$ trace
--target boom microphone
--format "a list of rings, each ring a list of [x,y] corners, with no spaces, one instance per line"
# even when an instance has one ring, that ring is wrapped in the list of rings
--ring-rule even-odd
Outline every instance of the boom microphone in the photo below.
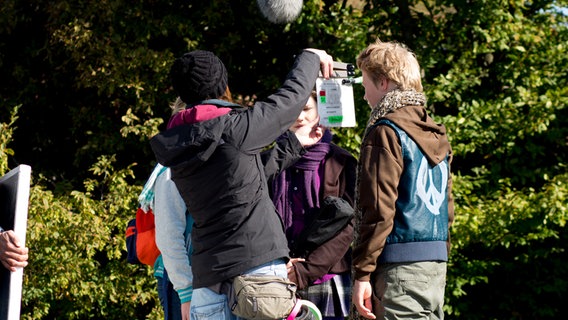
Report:
[[[271,22],[277,24],[289,23],[293,21],[298,17],[301,12],[303,5],[303,0],[257,0],[258,7],[264,16]]]

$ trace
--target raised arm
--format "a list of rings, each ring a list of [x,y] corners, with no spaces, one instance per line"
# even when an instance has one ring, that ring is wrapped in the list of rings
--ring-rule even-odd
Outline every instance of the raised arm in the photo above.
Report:
[[[313,89],[320,70],[325,77],[329,77],[333,66],[333,58],[324,51],[316,49],[305,49],[298,55],[292,68],[282,86],[263,101],[256,102],[254,107],[234,120],[243,123],[234,127],[236,131],[228,134],[238,139],[234,142],[244,150],[252,151],[261,149],[273,142],[293,124],[304,107]],[[249,123],[255,125],[249,127]]]

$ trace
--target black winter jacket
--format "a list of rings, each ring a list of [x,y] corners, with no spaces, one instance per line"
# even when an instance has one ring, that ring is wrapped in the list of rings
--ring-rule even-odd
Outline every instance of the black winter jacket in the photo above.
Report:
[[[194,288],[209,287],[243,273],[252,268],[279,258],[288,258],[287,242],[280,219],[269,196],[265,169],[261,157],[261,151],[273,142],[291,126],[300,114],[314,86],[319,70],[319,57],[313,53],[305,51],[298,55],[292,68],[281,88],[262,102],[258,102],[251,108],[234,110],[217,118],[189,125],[178,126],[161,133],[151,139],[151,146],[159,163],[171,168],[172,178],[195,221],[192,232],[192,242],[194,249],[191,259],[194,277]]]

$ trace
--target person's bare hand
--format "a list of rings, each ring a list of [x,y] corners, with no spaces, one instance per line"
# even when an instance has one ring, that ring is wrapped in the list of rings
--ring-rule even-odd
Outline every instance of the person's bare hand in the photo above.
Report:
[[[376,316],[372,313],[372,309],[371,300],[372,290],[371,285],[369,281],[365,281],[355,280],[352,293],[352,300],[353,304],[356,308],[359,314],[365,318],[370,319],[376,319]]]
[[[323,126],[319,125],[319,119],[320,121],[319,115],[315,120],[299,128],[295,129],[291,129],[295,134],[297,138],[303,147],[307,147],[315,144],[320,141],[323,136],[324,128]]]
[[[288,279],[298,285],[298,282],[295,271],[295,264],[298,262],[302,262],[306,260],[302,258],[291,258],[289,262],[287,263],[286,268],[287,266]]]
[[[182,304],[181,305],[181,310],[182,320],[190,320],[190,303],[192,302],[186,302]]]
[[[0,237],[0,261],[5,268],[13,272],[19,267],[26,267],[28,264],[28,248],[23,246],[20,241],[16,235],[12,230],[1,232]]]
[[[308,48],[304,50],[312,52],[316,54],[320,57],[320,63],[322,74],[325,79],[329,79],[332,74],[333,70],[333,57],[323,50],[320,49]]]

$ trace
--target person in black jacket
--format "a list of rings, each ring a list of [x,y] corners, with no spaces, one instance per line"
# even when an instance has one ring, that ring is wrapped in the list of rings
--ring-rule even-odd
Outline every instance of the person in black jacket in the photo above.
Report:
[[[191,317],[206,317],[212,319],[228,319],[236,317],[231,314],[224,285],[236,276],[244,274],[265,274],[287,277],[288,248],[282,225],[269,196],[266,176],[271,174],[266,169],[281,170],[275,163],[286,165],[288,160],[284,157],[271,161],[266,168],[261,158],[261,151],[271,144],[292,125],[304,107],[317,78],[320,67],[324,77],[328,79],[333,67],[333,60],[325,51],[314,49],[305,49],[297,56],[293,67],[282,86],[264,101],[255,103],[254,107],[246,108],[219,100],[228,86],[227,73],[222,61],[211,52],[199,50],[187,53],[175,61],[171,69],[172,84],[176,92],[189,108],[178,114],[177,126],[161,133],[151,139],[151,145],[159,163],[170,168],[174,181],[195,221],[192,233],[192,241],[194,248],[191,259],[194,276],[194,289],[191,308]],[[289,154],[292,159],[298,159],[297,149],[288,145],[289,149],[279,150],[281,155]],[[296,139],[293,143],[302,143]]]

